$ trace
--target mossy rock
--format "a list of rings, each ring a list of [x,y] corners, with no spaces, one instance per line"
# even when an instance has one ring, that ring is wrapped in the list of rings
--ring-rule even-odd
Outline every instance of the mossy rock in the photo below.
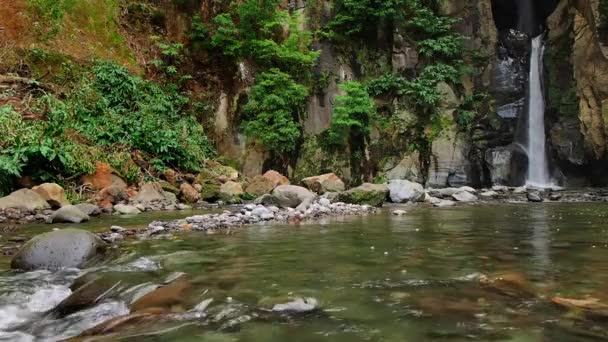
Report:
[[[220,186],[217,184],[207,183],[201,184],[202,187],[201,192],[201,200],[208,201],[214,201],[220,198]]]
[[[217,180],[217,176],[211,171],[207,169],[203,169],[196,177],[196,178],[195,182],[202,185],[207,184],[217,184],[219,187],[219,184]]]
[[[338,200],[342,202],[363,205],[370,205],[376,207],[381,207],[386,200],[388,192],[388,187],[384,184],[377,184],[365,183],[360,186],[341,193],[338,197]]]
[[[163,190],[163,191],[172,193],[177,195],[178,193],[179,195],[180,191],[177,187],[166,181],[159,181],[159,183],[161,186]]]

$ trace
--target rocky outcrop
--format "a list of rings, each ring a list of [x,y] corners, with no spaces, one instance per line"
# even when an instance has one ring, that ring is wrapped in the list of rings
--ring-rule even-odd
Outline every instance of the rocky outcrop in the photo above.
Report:
[[[101,255],[106,248],[106,244],[99,238],[95,235],[87,231],[76,229],[62,229],[38,235],[31,239],[23,246],[11,261],[11,268],[24,270],[45,269],[51,269],[79,267],[92,259]]]

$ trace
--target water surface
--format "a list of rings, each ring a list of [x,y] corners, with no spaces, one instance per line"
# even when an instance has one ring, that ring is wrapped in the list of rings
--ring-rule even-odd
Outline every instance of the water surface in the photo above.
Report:
[[[130,328],[106,340],[153,341],[456,341],[579,341],[608,339],[605,322],[589,320],[557,308],[548,301],[553,296],[580,298],[589,296],[608,301],[608,207],[603,204],[580,204],[498,205],[466,206],[444,209],[410,208],[406,216],[392,216],[388,210],[376,215],[338,219],[299,225],[263,225],[246,228],[233,235],[210,235],[194,233],[152,240],[127,242],[122,247],[120,255],[96,271],[117,274],[130,284],[160,283],[173,272],[185,272],[194,288],[184,300],[183,311],[208,298],[213,298],[207,318],[176,320],[150,326]],[[41,319],[41,314],[71,293],[67,287],[83,271],[65,270],[60,272],[0,273],[0,340],[55,340],[72,336],[108,318],[129,312],[126,299],[109,299],[92,308],[61,319]],[[509,296],[480,287],[477,280],[479,275],[516,274],[532,283],[537,298]],[[297,296],[314,297],[320,302],[322,310],[304,316],[257,316],[253,314],[282,299]]]

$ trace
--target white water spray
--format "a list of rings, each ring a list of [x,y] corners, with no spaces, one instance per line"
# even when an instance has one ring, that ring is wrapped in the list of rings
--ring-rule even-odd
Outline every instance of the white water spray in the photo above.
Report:
[[[528,137],[527,141],[528,165],[528,172],[526,185],[541,188],[548,188],[553,187],[550,177],[546,154],[545,139],[545,125],[544,120],[545,106],[544,95],[542,89],[542,66],[544,50],[543,39],[542,34],[532,39],[532,47],[530,61],[529,86],[528,123]]]

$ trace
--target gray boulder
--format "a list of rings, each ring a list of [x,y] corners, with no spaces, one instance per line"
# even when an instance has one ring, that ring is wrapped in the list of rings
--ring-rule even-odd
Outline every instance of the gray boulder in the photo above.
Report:
[[[260,196],[254,200],[254,204],[271,205],[279,205],[279,203],[278,199],[274,196],[270,194],[265,194]]]
[[[89,216],[83,212],[77,207],[73,205],[65,205],[53,213],[48,219],[48,223],[79,223],[84,222],[89,220]]]
[[[279,206],[295,208],[303,204],[305,205],[308,204],[309,206],[316,197],[314,193],[307,189],[303,187],[294,185],[280,185],[273,190],[272,194],[277,200]]]
[[[396,203],[416,202],[424,198],[424,194],[425,194],[423,186],[420,184],[406,180],[390,180],[388,184],[389,195],[391,202]]]
[[[117,213],[127,215],[138,214],[141,212],[139,208],[135,206],[132,205],[118,204],[114,206],[114,209]]]
[[[543,202],[543,199],[539,191],[531,191],[527,193],[527,198],[529,202]]]
[[[101,208],[96,205],[91,204],[87,203],[82,203],[74,205],[79,209],[79,210],[86,214],[90,216],[96,216],[101,214]]]
[[[37,193],[29,189],[21,189],[16,191],[5,197],[0,198],[0,209],[14,208],[24,210],[34,210],[47,209],[51,207],[44,198]]]
[[[32,270],[39,269],[51,269],[79,267],[97,257],[100,257],[105,250],[107,246],[99,237],[87,231],[78,229],[61,229],[36,236],[23,245],[12,260],[11,265],[12,269]]]
[[[460,191],[452,195],[452,198],[459,202],[474,202],[478,200],[477,196],[474,195],[467,191]]]
[[[166,196],[161,184],[152,182],[153,183],[147,183],[143,185],[140,189],[138,193],[134,198],[134,202],[144,203],[144,204],[153,202],[158,201],[162,201],[167,200]]]

